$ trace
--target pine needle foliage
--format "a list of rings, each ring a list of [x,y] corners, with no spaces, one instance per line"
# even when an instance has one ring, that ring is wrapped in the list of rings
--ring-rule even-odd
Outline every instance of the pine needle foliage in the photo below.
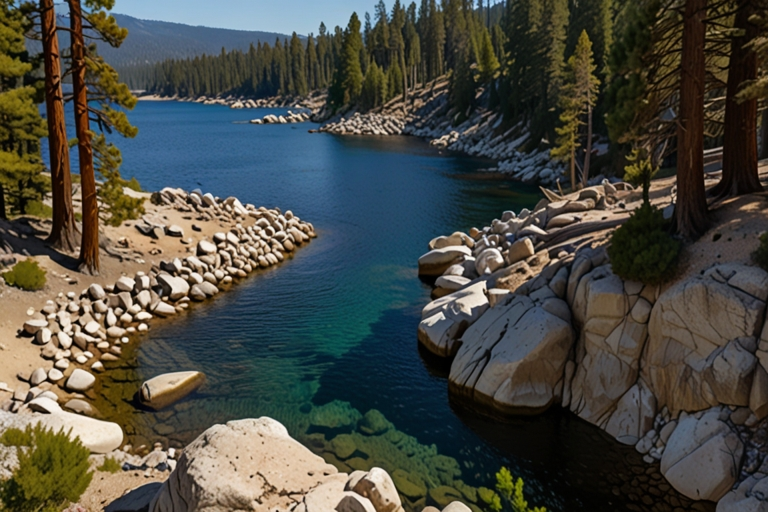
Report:
[[[507,467],[503,467],[496,474],[496,490],[506,504],[508,504],[512,512],[546,512],[546,508],[542,507],[538,507],[530,508],[524,494],[524,481],[520,478],[515,479]],[[495,500],[491,505],[491,509],[498,511],[502,510],[501,500]]]
[[[26,49],[24,35],[30,28],[30,23],[19,8],[6,0],[0,0],[0,218],[6,218],[6,205],[11,212],[22,214],[27,213],[27,206],[34,201],[40,201],[49,188],[49,182],[40,173],[44,169],[40,153],[40,139],[46,136],[47,131],[36,104],[39,100],[39,83],[31,76],[36,63],[29,55]]]
[[[675,273],[682,244],[671,235],[671,222],[664,219],[662,211],[649,203],[645,203],[631,215],[628,221],[613,233],[608,251],[614,274],[625,280],[641,282],[648,285],[659,285],[669,280]]]
[[[120,472],[122,469],[121,465],[115,458],[111,457],[106,457],[101,465],[96,470],[103,472],[107,472],[113,474]]]
[[[768,271],[768,233],[763,233],[759,238],[760,243],[757,249],[752,255],[753,259],[758,266]]]
[[[118,148],[111,143],[107,142],[104,135],[100,134],[92,140],[95,162],[95,169],[101,178],[102,183],[98,191],[98,196],[101,203],[100,207],[102,220],[107,224],[115,227],[120,226],[123,221],[136,219],[144,214],[143,199],[129,196],[125,194],[123,188],[127,186],[131,188],[140,187],[134,177],[130,182],[122,179],[119,169],[122,162],[122,157]]]
[[[62,430],[57,433],[38,425],[34,427],[28,426],[26,430],[10,429],[3,434],[0,443],[10,446],[16,446],[19,464],[9,480],[0,483],[0,498],[3,510],[17,512],[56,512],[72,502],[76,502],[88,486],[92,478],[92,474],[89,470],[89,450],[83,446],[79,439],[71,440],[68,434]]]
[[[46,283],[46,271],[40,267],[36,261],[29,259],[18,263],[9,271],[2,274],[3,278],[8,285],[16,287],[26,291],[35,291],[43,289]]]
[[[635,148],[630,155],[625,158],[629,163],[625,168],[624,180],[635,186],[642,186],[643,194],[643,204],[650,204],[649,194],[650,184],[652,179],[658,171],[658,167],[654,167],[649,156],[646,151],[640,148]]]
[[[551,157],[570,162],[572,189],[577,187],[575,172],[576,149],[580,148],[580,138],[585,135],[587,140],[587,151],[591,150],[591,120],[592,110],[597,102],[600,82],[595,73],[597,68],[593,57],[592,44],[586,30],[582,30],[574,53],[568,60],[564,77],[564,83],[560,91],[559,104],[562,112],[560,118],[561,126],[556,129],[558,137],[556,147],[551,150]],[[586,134],[582,135],[579,128],[584,124],[582,118],[585,114],[588,119],[587,123],[588,127]],[[588,169],[585,161],[585,165],[582,180],[585,186]]]

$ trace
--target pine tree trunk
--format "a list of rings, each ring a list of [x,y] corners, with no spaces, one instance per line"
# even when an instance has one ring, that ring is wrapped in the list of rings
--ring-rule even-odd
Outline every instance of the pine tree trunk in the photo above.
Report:
[[[675,210],[676,231],[686,238],[695,239],[705,231],[708,223],[703,171],[704,84],[705,74],[704,44],[705,40],[705,23],[707,0],[686,0],[682,41],[680,96],[680,105],[677,130],[677,200]]]
[[[582,175],[582,185],[585,189],[588,185],[590,162],[591,158],[592,146],[593,117],[593,110],[591,104],[588,105],[587,141],[583,172]]]
[[[571,187],[572,191],[577,190],[577,182],[575,166],[575,151],[574,136],[572,133],[571,138],[572,138],[571,143],[571,150],[570,167]]]
[[[52,188],[52,231],[46,241],[54,248],[66,252],[74,252],[77,247],[77,240],[79,233],[75,221],[73,204],[68,141],[66,131],[63,96],[61,85],[61,68],[58,39],[56,28],[56,18],[53,0],[40,0],[41,26],[44,60],[45,82],[45,93]]]
[[[78,152],[80,163],[83,229],[80,257],[80,271],[87,274],[94,275],[99,275],[99,245],[97,196],[89,122],[87,91],[85,80],[86,76],[85,50],[82,26],[82,14],[80,0],[69,0],[70,13],[72,73],[75,107],[75,120],[78,143]]]
[[[757,79],[757,55],[751,48],[744,46],[758,34],[758,27],[749,21],[749,17],[754,13],[753,0],[739,0],[733,28],[745,30],[744,36],[732,38],[726,97],[722,179],[709,194],[723,197],[739,195],[761,191],[762,187],[759,180],[757,161],[757,99],[741,102],[736,101],[736,96],[745,81]]]
[[[759,159],[763,159],[768,158],[768,108],[765,108],[762,113],[760,130],[761,134],[761,142],[759,155]]]
[[[408,73],[406,65],[405,66],[404,50],[405,49],[401,48],[400,53],[400,63],[402,71],[403,81],[403,114],[406,114],[407,110],[408,86]]]
[[[4,186],[0,182],[0,219],[7,220],[5,194]]]

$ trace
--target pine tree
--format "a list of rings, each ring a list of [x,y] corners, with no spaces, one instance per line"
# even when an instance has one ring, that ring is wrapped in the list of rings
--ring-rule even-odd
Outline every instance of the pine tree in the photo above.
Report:
[[[600,82],[595,75],[596,66],[593,59],[591,42],[586,31],[582,31],[573,55],[568,60],[564,84],[561,90],[560,106],[562,110],[561,119],[562,126],[557,130],[559,136],[557,147],[552,150],[552,156],[565,160],[570,160],[571,184],[573,189],[578,187],[575,170],[576,150],[580,145],[577,139],[579,128],[583,123],[580,119],[585,114],[587,118],[586,149],[582,171],[581,185],[586,186],[588,181],[591,151],[592,133],[592,111],[597,99],[598,90]]]
[[[369,110],[381,105],[384,101],[387,94],[387,85],[385,76],[374,60],[369,65],[361,91],[360,104],[361,108],[365,110]]]
[[[751,44],[759,35],[759,26],[750,20],[756,13],[755,0],[739,0],[733,26],[739,33],[732,37],[726,94],[723,154],[723,169],[721,181],[710,192],[721,197],[762,191],[758,170],[757,125],[757,98],[740,100],[737,96],[745,83],[753,83],[758,77],[757,55],[754,48]]]
[[[52,229],[47,241],[53,248],[67,252],[73,252],[78,245],[77,240],[79,233],[75,221],[72,193],[69,147],[66,129],[63,94],[61,83],[62,76],[56,17],[53,0],[40,0],[39,8],[40,14],[41,35],[43,46],[45,85],[45,93],[52,188]]]
[[[362,89],[363,77],[360,62],[360,55],[363,48],[362,37],[360,33],[360,22],[356,13],[353,13],[343,36],[340,61],[334,74],[334,82],[329,93],[328,101],[331,106],[336,108],[353,103],[358,99]]]
[[[403,93],[403,75],[400,67],[396,62],[395,64],[390,65],[387,71],[386,75],[387,91],[386,100],[389,100],[398,96]]]
[[[621,36],[611,48],[608,65],[611,72],[606,89],[606,124],[610,138],[614,143],[626,144],[636,142],[640,136],[635,121],[639,113],[644,107],[644,101],[647,95],[648,63],[653,47],[653,28],[656,22],[660,8],[659,0],[637,2],[629,2],[620,16],[624,25]]]
[[[302,43],[294,31],[290,44],[291,64],[291,69],[293,84],[293,93],[303,96],[307,94],[308,90],[305,68],[304,48]]]
[[[23,86],[24,79],[33,69],[33,64],[29,60],[25,47],[24,34],[29,28],[29,23],[22,13],[8,1],[2,0],[0,4],[0,218],[6,218],[6,195],[11,210],[20,213],[25,213],[28,203],[32,201],[41,201],[48,185],[41,173],[43,167],[40,155],[40,139],[46,135],[45,126],[40,116],[36,103],[37,92],[34,86]]]
[[[482,32],[482,38],[478,60],[478,66],[480,73],[480,83],[489,84],[494,77],[500,66],[493,47],[490,34],[487,29],[484,28]]]
[[[676,231],[685,238],[696,238],[705,231],[708,224],[703,172],[704,88],[706,68],[704,51],[706,30],[705,24],[707,0],[685,0],[684,22],[682,35],[681,74],[679,93],[680,97],[677,131],[677,198],[675,210]]]
[[[136,128],[131,126],[124,111],[115,109],[111,106],[113,102],[124,108],[132,109],[137,103],[125,84],[120,83],[117,73],[99,56],[86,49],[83,25],[84,20],[98,36],[112,46],[119,47],[127,35],[127,30],[120,28],[113,17],[105,11],[113,6],[113,0],[88,0],[89,11],[83,11],[80,0],[68,0],[70,11],[71,62],[75,112],[75,121],[81,178],[83,230],[80,254],[80,271],[92,275],[99,275],[99,252],[98,205],[90,125],[91,115],[102,130],[116,130],[124,136],[133,137],[137,132]],[[88,104],[94,100],[101,104],[97,110]]]

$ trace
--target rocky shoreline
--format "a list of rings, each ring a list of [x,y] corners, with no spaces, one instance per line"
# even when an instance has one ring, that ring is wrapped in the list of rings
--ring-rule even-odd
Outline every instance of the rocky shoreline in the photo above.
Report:
[[[256,100],[247,98],[231,96],[216,98],[199,97],[179,100],[239,109],[262,108],[301,108],[309,111],[308,120],[321,123],[321,127],[315,131],[340,135],[413,136],[427,140],[433,146],[478,157],[494,160],[497,165],[487,170],[510,176],[514,180],[556,188],[559,179],[563,183],[564,164],[550,159],[548,150],[522,151],[523,146],[529,142],[530,134],[521,126],[515,126],[499,134],[503,116],[482,105],[487,103],[487,93],[480,95],[478,105],[464,122],[455,125],[448,102],[448,80],[442,77],[411,92],[407,105],[403,105],[402,98],[395,98],[387,104],[364,114],[353,109],[333,115],[328,111],[326,103],[327,95],[326,91],[317,91],[303,98],[277,97]],[[282,124],[277,115],[270,119],[252,120],[252,124]],[[599,184],[604,176],[595,176],[590,181],[590,185]]]
[[[714,262],[697,274],[681,277],[663,288],[625,281],[614,275],[604,247],[609,233],[638,202],[637,192],[607,183],[565,197],[545,199],[533,211],[507,212],[484,228],[435,238],[419,261],[419,274],[434,280],[436,300],[424,307],[418,331],[419,342],[432,353],[451,359],[449,389],[454,396],[502,414],[536,414],[558,405],[600,428],[623,444],[632,445],[679,492],[690,499],[718,502],[717,511],[768,511],[768,495],[760,490],[768,485],[768,324],[765,320],[768,297],[768,272],[741,262]],[[666,190],[656,197],[669,197]]]
[[[230,226],[229,230],[215,233],[211,239],[201,239],[187,257],[161,262],[146,272],[120,276],[114,284],[102,285],[94,283],[80,293],[61,293],[36,312],[32,307],[18,336],[40,347],[41,365],[31,372],[20,371],[17,384],[0,383],[0,423],[5,428],[40,422],[49,427],[71,429],[94,454],[115,453],[123,445],[124,437],[121,426],[89,417],[98,415],[91,403],[99,374],[109,370],[110,363],[120,360],[124,347],[150,329],[153,320],[172,317],[189,307],[191,302],[201,302],[227,289],[238,279],[281,262],[316,236],[313,226],[288,212],[245,204],[233,197],[222,199],[198,190],[188,193],[178,189],[167,188],[152,195],[152,202],[193,216],[200,221],[216,221]],[[146,237],[185,236],[178,226],[163,226],[146,217],[135,226]],[[151,386],[155,401],[165,391],[190,386],[171,380]],[[143,395],[145,404],[152,406],[152,400]]]

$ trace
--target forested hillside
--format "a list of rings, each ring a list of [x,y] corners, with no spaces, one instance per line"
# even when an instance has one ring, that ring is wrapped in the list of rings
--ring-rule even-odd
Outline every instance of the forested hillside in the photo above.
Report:
[[[117,23],[122,27],[127,29],[130,35],[118,49],[107,45],[99,45],[99,53],[125,77],[129,86],[138,89],[144,89],[147,84],[137,78],[144,75],[136,69],[147,68],[153,64],[172,59],[186,59],[204,55],[219,55],[223,49],[246,51],[250,45],[260,42],[273,42],[277,37],[284,38],[285,35],[271,32],[234,30],[196,26],[161,21],[143,20],[122,14],[113,13]],[[40,42],[31,40],[27,43],[32,53],[38,53],[41,49]],[[62,14],[66,15],[66,9],[58,13],[60,25],[66,25],[69,21]],[[69,42],[68,34],[63,31],[60,35],[62,45],[67,46]]]
[[[223,47],[229,50],[246,50],[252,43],[272,41],[277,37],[286,37],[278,33],[259,31],[246,31],[196,26],[160,21],[142,20],[123,14],[113,14],[119,26],[128,29],[130,36],[119,49],[108,47],[103,48],[102,53],[106,60],[114,66],[122,68],[126,66],[158,62],[169,59],[183,59],[204,54],[217,55]]]
[[[278,94],[295,95],[327,86],[330,111],[371,110],[443,75],[450,77],[449,114],[455,124],[463,122],[478,105],[504,114],[499,133],[511,130],[528,135],[525,149],[546,148],[570,167],[571,184],[587,180],[595,143],[610,139],[615,169],[624,169],[624,157],[634,148],[648,154],[656,166],[675,153],[681,71],[684,64],[681,36],[684,18],[680,0],[642,0],[634,3],[615,0],[511,0],[491,6],[469,0],[421,0],[407,5],[397,0],[390,7],[380,0],[371,14],[352,13],[347,28],[324,29],[304,41],[292,36],[211,57],[164,61],[128,78],[158,93],[191,97],[230,94],[260,97]],[[734,98],[751,73],[737,63],[729,74],[729,52],[737,47],[737,59],[743,59],[745,44],[735,42],[748,23],[752,34],[765,30],[746,15],[754,2],[742,0],[712,4],[706,11],[704,102],[707,148],[722,144],[725,119],[726,93]]]

